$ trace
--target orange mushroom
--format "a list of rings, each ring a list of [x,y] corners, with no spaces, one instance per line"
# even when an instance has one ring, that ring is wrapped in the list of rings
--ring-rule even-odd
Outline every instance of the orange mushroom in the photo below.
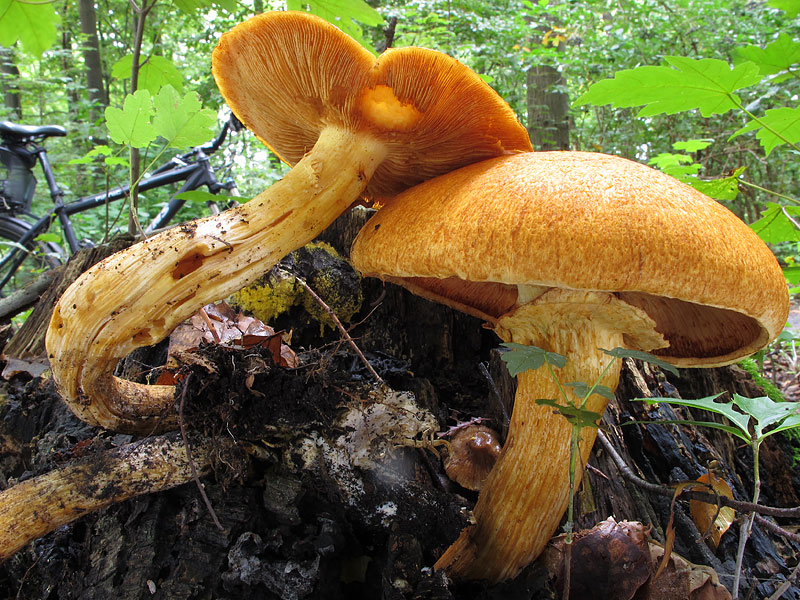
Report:
[[[72,284],[57,303],[45,340],[57,388],[75,414],[89,423],[120,431],[145,432],[174,428],[173,387],[132,383],[114,376],[116,362],[136,348],[160,342],[179,323],[207,303],[229,295],[264,273],[287,253],[309,242],[362,195],[373,196],[393,194],[446,171],[487,158],[530,149],[529,137],[506,103],[470,69],[442,53],[420,48],[391,49],[377,58],[335,27],[307,13],[275,12],[254,17],[222,36],[212,58],[213,74],[223,95],[237,117],[282,158],[295,166],[283,179],[241,207],[161,233],[97,264]]]
[[[664,360],[681,367],[708,367],[729,364],[758,350],[775,338],[785,324],[789,309],[787,286],[776,258],[754,232],[726,208],[679,181],[632,161],[599,154],[568,152],[542,152],[502,157],[471,165],[416,186],[393,199],[364,226],[353,245],[351,259],[362,273],[402,285],[415,293],[484,319],[503,341],[536,346],[568,357],[565,367],[555,370],[561,382],[597,382],[614,391],[619,379],[619,362],[607,369],[609,358],[599,349],[626,348],[653,352]],[[568,503],[571,426],[565,418],[534,399],[561,399],[561,391],[543,368],[520,374],[508,436],[501,456],[483,486],[474,511],[475,525],[466,528],[435,565],[453,578],[501,581],[513,577],[540,554],[559,524]],[[586,427],[581,431],[580,464],[585,465],[597,431]],[[602,414],[608,399],[593,394],[584,408]]]

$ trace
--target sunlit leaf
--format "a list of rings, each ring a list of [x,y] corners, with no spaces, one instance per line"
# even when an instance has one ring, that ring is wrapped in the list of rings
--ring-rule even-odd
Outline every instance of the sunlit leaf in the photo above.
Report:
[[[213,111],[203,108],[196,93],[190,92],[182,96],[171,86],[167,85],[161,89],[154,100],[155,114],[153,125],[157,133],[168,141],[166,145],[177,148],[181,148],[199,145],[208,140],[216,123],[216,117]]]
[[[691,139],[693,140],[678,141],[673,144],[673,148],[687,152],[696,152],[706,148],[711,145],[714,141],[713,139]]]
[[[696,109],[705,117],[726,112],[740,106],[740,98],[732,92],[756,83],[761,80],[758,67],[749,61],[733,67],[727,63],[716,59],[695,60],[677,55],[664,58],[671,66],[646,66],[616,72],[613,79],[604,80],[595,84],[584,94],[577,99],[576,104],[612,105],[617,108],[643,106],[638,116],[649,116],[659,114],[671,114]]]
[[[61,242],[61,235],[57,233],[51,233],[44,233],[37,236],[35,238],[36,241],[44,242],[57,243]]]
[[[767,203],[767,209],[759,220],[751,224],[751,228],[756,232],[763,241],[773,244],[786,241],[800,242],[800,231],[792,221],[800,221],[800,207],[796,206],[781,207],[778,203]]]
[[[146,90],[138,90],[133,94],[128,94],[125,99],[122,110],[116,107],[107,107],[105,111],[106,122],[110,137],[115,142],[139,148],[146,147],[158,136],[150,120],[153,114],[153,108],[151,94]]]
[[[368,49],[372,50],[371,44],[363,38],[363,32],[358,23],[369,26],[376,26],[384,24],[384,19],[381,14],[363,0],[287,0],[287,10],[305,10],[308,6],[308,11],[334,24]]]
[[[677,375],[679,374],[676,367],[652,354],[645,352],[617,347],[611,350],[600,349],[603,353],[616,358],[631,358],[654,364],[662,369]]]
[[[148,89],[154,96],[164,85],[171,85],[182,94],[184,77],[173,62],[162,56],[155,55],[149,57],[141,63],[138,78],[138,89]],[[111,73],[112,77],[123,79],[130,78],[133,61],[132,55],[125,55],[112,66]]]
[[[785,11],[788,17],[793,18],[797,16],[800,11],[800,0],[769,0],[767,5]]]
[[[729,529],[735,518],[735,512],[733,508],[691,499],[690,504],[690,514],[699,532],[703,535],[708,534],[714,549],[718,546],[722,535]],[[707,485],[717,495],[733,499],[733,493],[726,481],[709,471],[698,478],[696,482]],[[702,488],[698,488],[702,491],[707,491]]]
[[[758,121],[753,120],[732,134],[729,139],[732,139],[744,133],[757,130],[756,136],[768,156],[775,147],[785,144],[795,144],[800,142],[800,107],[794,108],[782,107],[765,111]]]
[[[56,42],[58,34],[57,29],[60,20],[55,11],[55,3],[33,2],[23,2],[16,0],[0,0],[0,46],[11,47],[17,42],[21,44],[24,50],[37,57],[52,46]]]
[[[690,178],[686,182],[698,191],[718,200],[735,200],[739,193],[739,177],[745,171],[746,167],[740,167],[730,175],[726,177],[705,180],[697,178]]]
[[[800,62],[800,43],[794,40],[786,33],[781,33],[776,40],[763,48],[754,45],[750,45],[737,49],[737,53],[745,59],[758,65],[761,75],[776,74],[788,69],[792,65]]]

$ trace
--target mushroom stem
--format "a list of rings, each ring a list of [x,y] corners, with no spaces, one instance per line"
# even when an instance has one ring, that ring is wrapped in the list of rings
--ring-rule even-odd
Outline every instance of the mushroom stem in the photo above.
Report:
[[[580,406],[582,399],[562,384],[573,382],[598,383],[615,390],[621,369],[617,362],[605,371],[610,359],[598,349],[626,346],[624,332],[648,327],[646,315],[609,294],[552,290],[540,298],[499,319],[496,329],[503,340],[539,347],[568,357],[566,366],[552,369],[562,386],[556,382],[546,367],[520,374],[508,436],[501,456],[483,487],[473,512],[476,524],[467,528],[437,562],[435,568],[445,570],[453,579],[486,579],[497,582],[514,577],[540,554],[557,528],[568,504],[571,424],[551,407],[537,404],[535,399],[555,399],[564,404],[563,390],[574,405]],[[581,430],[576,474],[579,481],[596,436],[596,428],[585,428]],[[592,394],[584,409],[602,414],[608,402],[603,396]]]
[[[178,433],[166,436],[152,437],[83,459],[71,465],[17,484],[0,493],[0,560],[7,559],[30,542],[88,513],[142,494],[166,490],[190,481],[193,475],[185,447]],[[213,449],[211,444],[201,438],[193,438],[192,458],[198,473],[206,472],[210,467]]]
[[[312,240],[358,198],[387,152],[385,144],[368,135],[336,126],[325,126],[312,150],[281,180],[247,203],[214,216],[173,228],[102,261],[83,274],[66,291],[55,307],[45,342],[57,388],[74,413],[86,422],[120,431],[146,433],[175,427],[175,415],[170,413],[174,396],[174,387],[144,385],[116,378],[112,373],[118,361],[137,347],[152,345],[166,337],[174,327],[204,305],[233,293],[275,265],[283,256]]]

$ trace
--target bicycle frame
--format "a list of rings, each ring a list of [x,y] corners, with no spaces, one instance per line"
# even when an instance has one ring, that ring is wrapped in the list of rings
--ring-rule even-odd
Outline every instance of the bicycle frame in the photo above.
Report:
[[[206,186],[212,194],[230,188],[232,184],[219,183],[207,156],[219,149],[231,128],[237,129],[232,116],[214,140],[187,153],[173,158],[142,179],[137,186],[140,192],[184,181],[184,183],[147,227],[144,233],[149,233],[167,225],[179,210],[185,205],[185,201],[174,197],[180,193]],[[25,247],[39,235],[47,231],[52,221],[57,217],[71,254],[77,251],[81,246],[70,220],[70,216],[126,198],[130,191],[130,186],[122,186],[71,202],[64,202],[64,192],[57,184],[45,147],[35,144],[31,150],[40,162],[54,206],[43,216],[38,218],[17,242],[20,246]],[[0,282],[0,290],[5,286],[25,259],[25,252],[15,247],[0,260],[0,271],[12,264]],[[36,215],[28,214],[36,219]]]

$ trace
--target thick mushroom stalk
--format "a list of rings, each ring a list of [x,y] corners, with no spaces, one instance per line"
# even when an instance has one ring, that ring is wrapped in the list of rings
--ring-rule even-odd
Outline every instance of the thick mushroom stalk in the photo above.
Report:
[[[57,304],[45,340],[59,391],[79,418],[112,429],[143,432],[174,427],[174,415],[166,414],[173,401],[174,387],[139,384],[113,376],[115,363],[137,347],[157,343],[199,307],[233,293],[278,262],[283,256],[312,240],[356,199],[386,154],[385,145],[370,136],[358,135],[330,126],[323,131],[316,145],[284,178],[251,201],[223,213],[161,233],[94,266],[69,287]]]
[[[532,152],[482,161],[428,181],[397,195],[363,227],[353,244],[350,259],[363,274],[380,277],[422,296],[485,320],[504,340],[536,345],[569,358],[559,380],[593,383],[603,366],[596,348],[623,347],[651,352],[681,368],[727,365],[766,346],[783,328],[789,309],[786,281],[774,255],[746,224],[722,206],[688,186],[643,165],[607,155],[573,152]],[[561,399],[545,372],[522,374],[506,449],[482,490],[475,511],[476,522],[436,564],[455,578],[500,580],[513,576],[532,559],[558,524],[568,500],[567,469],[570,431],[565,418],[535,404],[537,398]],[[593,438],[591,431],[583,431],[580,462],[584,462]],[[605,401],[592,397],[588,409],[601,413]],[[618,375],[612,371],[603,383],[613,390]]]
[[[152,437],[80,460],[72,464],[17,484],[0,493],[0,561],[7,559],[28,543],[86,514],[139,495],[170,489],[191,480],[195,472],[202,474],[209,470],[214,450],[211,443],[200,438],[192,438],[192,463],[188,460],[186,447],[177,433],[159,437]]]
[[[242,122],[294,168],[285,178],[242,207],[168,231],[106,259],[82,275],[65,293],[55,308],[46,340],[55,383],[70,408],[86,422],[116,430],[146,433],[174,428],[173,387],[141,385],[114,377],[116,362],[136,348],[160,342],[179,323],[204,305],[236,291],[266,271],[288,253],[310,241],[362,196],[392,195],[429,178],[483,159],[530,149],[530,140],[508,105],[472,71],[445,54],[421,48],[391,49],[377,58],[331,24],[306,13],[276,12],[253,17],[222,36],[212,58],[214,78],[227,102]]]
[[[476,524],[466,529],[436,563],[435,568],[445,570],[452,578],[500,581],[514,577],[542,551],[557,528],[568,504],[571,425],[551,407],[537,404],[536,399],[557,399],[563,404],[562,392],[546,368],[520,374],[508,436],[501,456],[485,483],[473,512]],[[597,381],[614,391],[618,383],[620,367],[617,361],[605,372],[610,358],[598,349],[623,347],[630,336],[637,337],[636,347],[664,347],[665,341],[654,330],[654,322],[641,310],[628,305],[608,293],[580,292],[554,289],[500,319],[495,329],[504,341],[536,346],[567,356],[564,368],[554,370],[561,383],[584,382],[590,385]],[[596,436],[595,428],[581,430],[580,451],[576,473],[580,476]],[[585,409],[602,414],[608,401],[600,395],[591,395]],[[568,392],[571,401],[579,406],[581,399]]]

